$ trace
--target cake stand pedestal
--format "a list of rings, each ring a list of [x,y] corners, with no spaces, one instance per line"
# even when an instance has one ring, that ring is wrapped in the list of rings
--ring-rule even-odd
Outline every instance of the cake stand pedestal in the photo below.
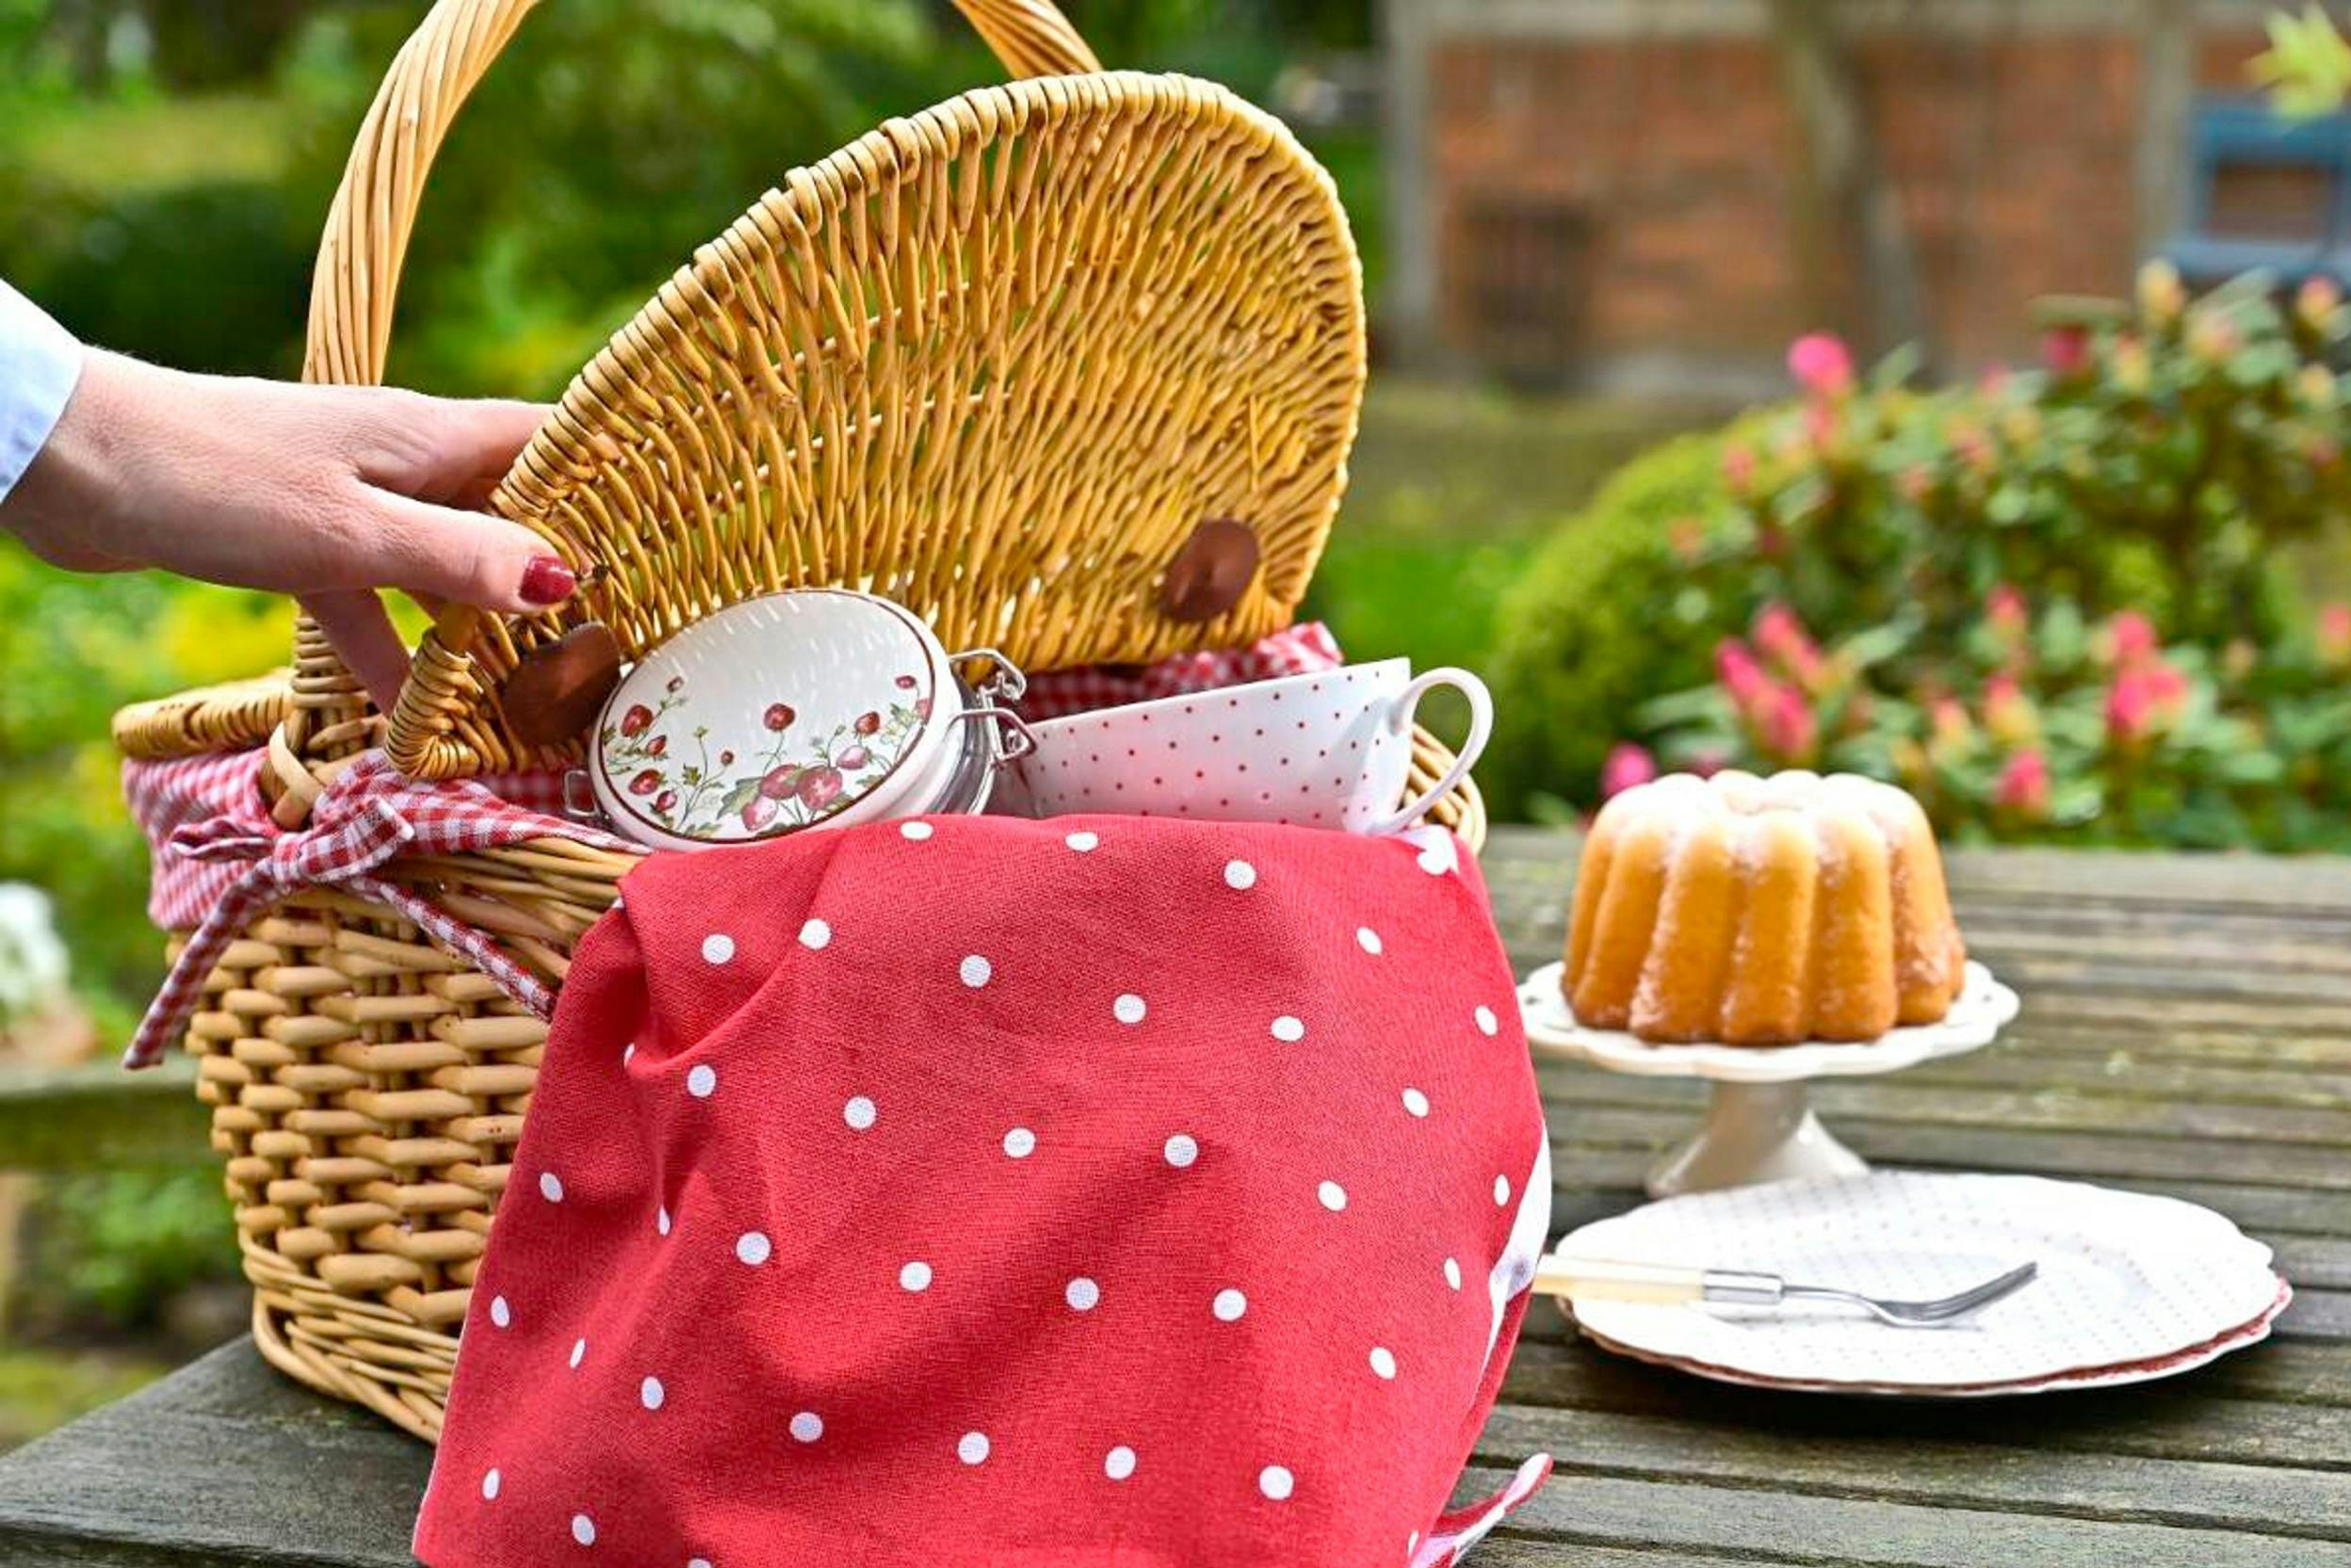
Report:
[[[1635,1075],[1703,1078],[1712,1084],[1711,1103],[1698,1129],[1662,1158],[1647,1174],[1645,1189],[1654,1198],[1782,1180],[1848,1176],[1865,1172],[1869,1166],[1824,1127],[1808,1102],[1808,1082],[1817,1077],[1882,1074],[1980,1048],[1990,1043],[2018,1011],[2018,996],[1979,963],[1969,962],[1962,993],[1941,1023],[1898,1028],[1873,1042],[1757,1047],[1712,1043],[1651,1045],[1624,1031],[1591,1028],[1580,1024],[1563,994],[1559,962],[1538,969],[1520,983],[1518,999],[1530,1046],[1539,1053]]]

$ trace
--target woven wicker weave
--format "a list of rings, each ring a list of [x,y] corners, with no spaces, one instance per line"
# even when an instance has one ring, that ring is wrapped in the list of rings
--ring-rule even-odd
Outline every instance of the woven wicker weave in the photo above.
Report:
[[[1106,73],[1046,0],[956,0],[1020,82],[892,122],[773,192],[694,259],[580,376],[493,502],[594,575],[562,614],[511,623],[448,611],[428,639],[388,728],[313,623],[300,622],[292,674],[125,709],[115,731],[126,753],[150,759],[266,743],[277,819],[294,826],[348,758],[382,737],[403,767],[437,777],[559,761],[571,752],[519,747],[497,710],[496,688],[517,655],[592,614],[634,654],[716,606],[781,585],[850,582],[889,593],[932,617],[950,644],[994,643],[1037,670],[1229,644],[1288,622],[1321,549],[1340,493],[1364,376],[1359,273],[1329,182],[1277,123],[1205,83]],[[236,1214],[259,1347],[284,1371],[435,1437],[466,1300],[535,1078],[546,1027],[382,907],[320,890],[291,897],[232,947],[187,1033]],[[398,56],[365,123],[331,212],[314,284],[307,378],[371,383],[381,376],[402,256],[431,159],[459,106],[534,0],[441,0]],[[554,981],[636,859],[551,839],[499,851],[397,861],[388,873],[500,939],[511,953]],[[1247,523],[1264,550],[1256,583],[1227,613],[1196,624],[1159,613],[1159,580],[1193,526],[1214,517]],[[1466,784],[1436,814],[1476,845],[1483,807]],[[1424,735],[1416,750],[1416,789],[1451,761]]]

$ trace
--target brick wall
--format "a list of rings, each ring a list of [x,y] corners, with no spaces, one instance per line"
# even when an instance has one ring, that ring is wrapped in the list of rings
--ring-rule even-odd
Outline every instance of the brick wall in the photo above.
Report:
[[[1768,42],[1757,35],[1439,40],[1429,54],[1428,154],[1438,281],[1438,327],[1448,346],[1492,364],[1572,369],[1635,356],[1728,365],[1768,366],[1792,335],[1815,326],[1822,292],[1849,281],[1808,277],[1792,212],[1801,142]],[[2140,102],[2139,60],[2132,37],[2091,28],[2049,33],[1868,34],[1855,44],[1876,153],[1897,189],[1938,337],[1954,364],[1973,366],[2031,352],[2026,303],[2040,293],[2126,291],[2138,258],[2133,171]],[[2260,40],[2241,33],[2201,40],[2197,70],[2208,88],[2243,90],[2243,63]],[[1561,312],[1565,329],[1544,331],[1531,318],[1546,309]]]

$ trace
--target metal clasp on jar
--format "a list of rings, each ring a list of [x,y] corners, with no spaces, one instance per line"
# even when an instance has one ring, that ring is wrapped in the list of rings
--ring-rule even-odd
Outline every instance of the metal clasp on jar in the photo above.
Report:
[[[980,814],[985,810],[999,771],[1035,748],[1034,736],[1013,706],[1027,691],[1025,673],[997,649],[981,648],[951,655],[949,664],[959,671],[956,681],[965,699],[956,723],[979,722],[980,728],[969,733],[961,761],[938,800],[923,808],[930,812]],[[959,673],[966,665],[985,660],[988,673],[976,682],[967,681]]]

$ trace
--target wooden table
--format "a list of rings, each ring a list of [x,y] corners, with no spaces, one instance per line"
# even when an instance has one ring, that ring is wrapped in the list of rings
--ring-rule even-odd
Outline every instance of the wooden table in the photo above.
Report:
[[[2170,1382],[2103,1392],[1981,1403],[1876,1402],[1735,1390],[1607,1356],[1577,1341],[1557,1313],[1537,1307],[1467,1485],[1489,1492],[1518,1455],[1544,1448],[1558,1456],[1558,1478],[1476,1557],[1489,1568],[1710,1568],[1792,1562],[1828,1568],[2286,1568],[2351,1562],[2351,863],[2002,853],[1955,855],[1952,871],[1971,948],[2025,994],[2025,1016],[1995,1049],[1889,1076],[1815,1085],[1823,1116],[1863,1155],[1888,1164],[2045,1172],[2177,1194],[2216,1206],[2274,1245],[2299,1295],[2272,1342]],[[427,1471],[428,1451],[372,1419],[284,1384],[240,1344],[0,1462],[0,1563],[407,1565],[406,1529]],[[1542,1072],[1554,1141],[1559,1230],[1632,1205],[1643,1169],[1693,1120],[1704,1086],[1561,1067]],[[1561,941],[1573,837],[1521,830],[1500,833],[1485,858],[1501,925],[1521,971],[1548,960]]]

